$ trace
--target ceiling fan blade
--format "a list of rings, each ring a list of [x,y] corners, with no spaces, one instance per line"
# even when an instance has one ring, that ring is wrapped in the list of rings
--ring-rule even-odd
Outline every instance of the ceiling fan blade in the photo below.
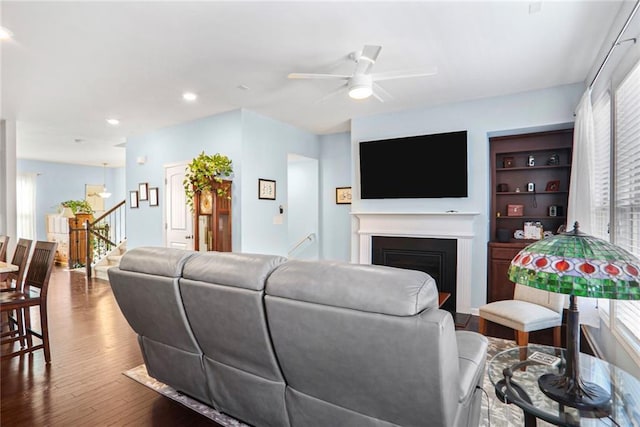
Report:
[[[350,78],[350,76],[333,74],[308,73],[290,73],[288,76],[289,79],[341,79],[345,80]]]
[[[314,104],[319,104],[324,102],[338,94],[345,91],[349,85],[345,83],[339,87],[335,90],[327,94],[315,101],[314,100]]]
[[[362,52],[358,58],[357,61],[356,69],[354,74],[367,74],[371,67],[375,62],[381,50],[381,46],[371,45],[365,45]]]
[[[373,74],[372,77],[373,81],[380,81],[396,79],[409,78],[425,77],[432,76],[437,74],[437,67],[432,67],[431,69],[423,70],[414,70],[394,71],[382,73]]]
[[[373,96],[381,102],[384,102],[393,99],[393,96],[387,91],[379,85],[375,83],[372,83],[373,92]]]

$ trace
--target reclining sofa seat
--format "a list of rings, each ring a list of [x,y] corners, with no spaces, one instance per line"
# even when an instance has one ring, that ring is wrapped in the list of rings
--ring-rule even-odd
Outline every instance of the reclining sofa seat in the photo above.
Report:
[[[481,393],[476,387],[481,384],[485,368],[487,339],[476,332],[455,331],[451,314],[439,309],[437,289],[433,278],[423,272],[387,267],[329,262],[289,261],[276,269],[268,279],[265,300],[268,321],[276,353],[287,384],[286,401],[292,426],[431,426],[456,427],[478,425]]]
[[[203,351],[204,365],[212,407],[255,426],[289,427],[284,398],[285,384],[272,347],[263,304],[265,280],[277,266],[285,262],[285,258],[275,256],[219,252],[197,253],[185,262],[180,285],[184,306],[194,334]]]
[[[185,262],[196,252],[167,248],[141,248],[128,251],[122,259],[118,268],[108,269],[109,280],[116,300],[124,316],[133,330],[138,334],[138,341],[148,373],[152,377],[203,402],[210,402],[202,360],[203,353],[194,336],[183,306],[179,288],[179,282]]]
[[[134,248],[125,254],[119,268],[109,269],[109,277],[116,300],[138,339],[149,375],[223,412],[255,426],[478,426],[481,394],[476,388],[483,378],[487,343],[486,338],[474,332],[455,332],[450,313],[437,309],[437,291],[433,279],[425,273],[388,267],[356,265],[344,263],[289,261],[277,256],[211,252],[200,253],[174,248]]]

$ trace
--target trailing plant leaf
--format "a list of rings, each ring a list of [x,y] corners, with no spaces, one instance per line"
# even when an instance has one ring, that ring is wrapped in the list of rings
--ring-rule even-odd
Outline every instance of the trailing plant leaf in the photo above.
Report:
[[[85,200],[68,200],[61,203],[61,206],[70,208],[74,214],[79,213],[86,213],[93,214],[94,212],[92,208],[89,203]]]
[[[194,211],[194,194],[207,190],[213,190],[213,182],[221,183],[223,179],[230,176],[233,172],[232,161],[227,156],[217,153],[213,155],[208,155],[203,151],[187,165],[185,176],[183,183],[188,206],[189,206],[192,212]],[[225,196],[230,197],[225,188],[216,188],[218,196],[224,197]]]

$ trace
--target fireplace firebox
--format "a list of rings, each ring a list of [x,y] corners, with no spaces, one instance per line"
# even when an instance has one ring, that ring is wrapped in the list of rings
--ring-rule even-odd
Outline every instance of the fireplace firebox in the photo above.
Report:
[[[452,295],[441,308],[455,314],[456,310],[457,258],[457,239],[425,238],[372,236],[372,248],[371,259],[373,264],[423,271],[434,278],[439,292],[446,292]]]

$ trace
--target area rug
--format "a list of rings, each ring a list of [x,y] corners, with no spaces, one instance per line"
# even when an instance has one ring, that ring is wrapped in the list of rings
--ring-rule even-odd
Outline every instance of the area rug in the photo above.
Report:
[[[144,364],[124,372],[126,376],[155,391],[193,410],[225,427],[249,427],[249,426],[191,398],[156,380],[148,375]],[[513,405],[507,405],[501,402],[496,398],[494,389],[485,370],[483,388],[486,393],[482,399],[482,406],[480,420],[480,427],[520,427],[524,425],[524,418],[521,410]],[[487,356],[487,364],[495,354],[507,348],[516,346],[514,341],[490,337]],[[537,421],[539,427],[551,425],[541,421]]]

